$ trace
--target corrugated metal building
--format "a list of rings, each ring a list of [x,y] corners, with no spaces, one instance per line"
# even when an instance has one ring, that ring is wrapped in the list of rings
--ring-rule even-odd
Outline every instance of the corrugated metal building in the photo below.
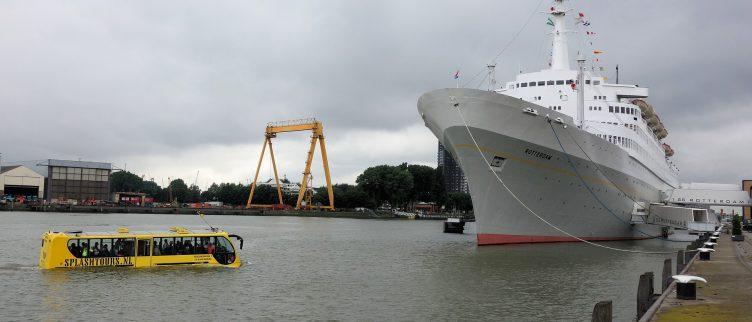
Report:
[[[109,200],[110,184],[110,177],[112,166],[110,163],[48,159],[46,164],[47,170],[47,182],[45,195],[45,199],[48,201],[55,199],[61,200],[70,199],[81,201],[89,199],[98,200]]]

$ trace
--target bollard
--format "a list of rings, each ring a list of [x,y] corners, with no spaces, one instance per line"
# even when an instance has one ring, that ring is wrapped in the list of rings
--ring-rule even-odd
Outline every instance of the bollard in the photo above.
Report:
[[[595,304],[593,311],[592,318],[592,322],[612,322],[612,301],[602,301]]]
[[[672,277],[671,270],[671,259],[665,259],[662,274],[662,280],[661,278],[662,286],[662,292],[663,292],[667,289],[670,284],[672,280],[671,275]],[[679,273],[678,271],[677,274]]]
[[[676,270],[677,274],[680,274],[683,269],[685,264],[684,259],[685,259],[685,255],[683,250],[679,250],[677,253],[676,264]]]
[[[677,290],[676,288],[677,295],[677,299],[686,300],[696,300],[696,281],[707,283],[705,279],[697,276],[685,275],[676,275],[672,277],[677,281]]]
[[[654,274],[651,272],[646,272],[640,276],[638,285],[637,298],[637,317],[638,319],[642,317],[652,304],[654,293],[653,283],[654,279]]]
[[[700,260],[701,260],[705,261],[710,260],[710,252],[700,252],[700,257],[699,255]]]
[[[696,284],[694,283],[677,283],[677,299],[688,300],[696,300]]]
[[[695,250],[693,251],[689,251],[685,252],[685,258],[684,262],[688,264],[695,255],[697,251]]]

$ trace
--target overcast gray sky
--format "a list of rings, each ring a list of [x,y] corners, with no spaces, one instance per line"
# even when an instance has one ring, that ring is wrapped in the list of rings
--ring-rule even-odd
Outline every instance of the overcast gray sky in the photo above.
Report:
[[[350,182],[369,165],[407,162],[435,165],[436,140],[417,117],[416,102],[420,94],[431,89],[454,86],[453,72],[458,69],[467,77],[485,66],[522,26],[539,1],[87,1],[21,1],[0,2],[0,152],[5,161],[58,158],[109,162],[161,183],[171,177],[193,182],[200,169],[198,184],[204,188],[212,182],[247,182],[257,162],[266,122],[314,116],[324,122],[333,175],[336,182]],[[752,117],[752,43],[748,34],[751,1],[641,1],[571,1],[566,3],[587,15],[596,34],[595,45],[605,52],[601,60],[611,74],[618,62],[622,79],[651,89],[650,99],[670,132],[666,141],[676,149],[683,181],[737,183],[743,178],[752,178]],[[528,72],[546,67],[549,42],[545,15],[537,14],[510,48],[498,59],[497,78],[501,81],[512,79],[519,65]],[[307,134],[289,134],[279,136],[274,146],[282,173],[297,181],[303,169]],[[315,185],[323,184],[319,163],[314,168]],[[262,169],[264,179],[272,174],[267,160]],[[543,0],[541,10],[551,3]]]

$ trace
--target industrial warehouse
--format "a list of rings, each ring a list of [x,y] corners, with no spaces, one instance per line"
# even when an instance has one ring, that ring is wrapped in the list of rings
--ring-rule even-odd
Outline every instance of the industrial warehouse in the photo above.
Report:
[[[43,201],[47,203],[57,203],[61,204],[70,203],[76,204],[81,203],[108,200],[110,196],[110,175],[113,167],[110,163],[48,159],[44,160],[26,161],[5,164],[0,170],[0,196],[3,196],[3,200],[12,200],[21,202],[28,201]]]

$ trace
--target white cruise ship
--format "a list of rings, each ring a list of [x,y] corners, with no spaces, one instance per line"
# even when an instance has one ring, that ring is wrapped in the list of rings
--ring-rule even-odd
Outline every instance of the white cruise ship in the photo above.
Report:
[[[478,245],[586,240],[614,240],[650,238],[660,235],[660,227],[638,223],[633,215],[639,215],[649,203],[663,200],[661,193],[679,187],[678,171],[671,161],[674,151],[662,141],[668,133],[653,107],[647,103],[648,89],[634,85],[610,83],[592,67],[585,66],[585,59],[570,60],[567,45],[567,20],[574,20],[560,0],[555,0],[547,11],[552,31],[552,52],[549,68],[536,72],[518,74],[515,80],[489,91],[463,88],[450,88],[431,91],[421,96],[418,102],[418,110],[426,125],[454,157],[467,177],[477,222]]]

